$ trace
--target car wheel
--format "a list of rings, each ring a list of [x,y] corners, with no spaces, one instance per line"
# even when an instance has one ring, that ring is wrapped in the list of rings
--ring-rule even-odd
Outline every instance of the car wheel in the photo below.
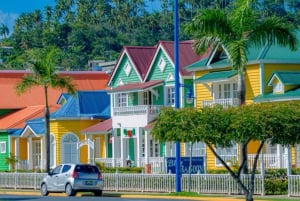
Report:
[[[75,196],[76,193],[73,189],[71,185],[72,184],[67,184],[65,188],[65,192],[67,195],[68,196]]]
[[[101,190],[96,191],[94,192],[95,196],[102,196],[103,191]]]
[[[43,196],[47,196],[49,193],[47,189],[47,186],[44,182],[41,186],[41,190],[40,188],[41,194]]]

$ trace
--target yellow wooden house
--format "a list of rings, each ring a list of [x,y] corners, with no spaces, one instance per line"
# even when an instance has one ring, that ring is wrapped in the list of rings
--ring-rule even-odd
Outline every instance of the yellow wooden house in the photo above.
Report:
[[[70,96],[63,93],[59,101],[66,102],[60,109],[50,114],[50,167],[52,168],[61,163],[88,163],[93,162],[97,158],[104,158],[108,156],[107,143],[108,145],[108,134],[106,133],[88,134],[81,131],[110,118],[110,98],[106,91],[78,91],[76,95]],[[19,160],[16,169],[44,170],[46,163],[45,123],[43,117],[39,118],[28,120],[25,127],[18,136],[11,136],[11,148],[12,154],[16,156]]]
[[[245,74],[246,92],[246,104],[250,104],[254,102],[299,100],[300,96],[300,51],[291,52],[288,48],[284,48],[277,46],[269,46],[267,45],[262,48],[250,48],[248,54],[248,61]],[[199,108],[207,106],[212,106],[216,104],[238,106],[237,91],[237,71],[233,70],[229,64],[227,55],[221,46],[220,46],[211,51],[210,57],[192,64],[185,68],[194,74],[194,87],[196,100],[195,107]],[[264,149],[264,163],[266,168],[284,168],[288,166],[287,161],[287,150],[279,145],[271,146],[268,142]],[[198,150],[202,150],[199,153],[205,156],[207,169],[218,169],[223,167],[217,159],[213,155],[208,148],[206,148],[204,143],[199,143],[194,146]],[[227,161],[239,161],[239,145],[237,144],[231,147],[221,149],[216,147],[216,151]],[[248,148],[248,153],[249,167],[252,167],[252,165],[257,146],[257,142],[251,142]],[[300,157],[299,146],[292,150],[293,155],[292,166],[300,166]],[[184,154],[189,154],[188,149],[188,145],[185,145],[187,152]]]

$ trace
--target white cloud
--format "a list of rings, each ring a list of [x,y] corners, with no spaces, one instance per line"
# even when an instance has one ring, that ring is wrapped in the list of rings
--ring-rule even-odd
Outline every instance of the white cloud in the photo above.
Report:
[[[15,21],[19,16],[19,14],[15,13],[6,13],[0,10],[0,24],[4,24],[5,25],[9,28],[10,34],[13,32],[13,28]]]

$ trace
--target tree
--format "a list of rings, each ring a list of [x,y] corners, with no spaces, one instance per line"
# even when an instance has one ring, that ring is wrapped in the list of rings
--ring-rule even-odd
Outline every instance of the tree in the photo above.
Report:
[[[211,107],[207,107],[199,109],[184,108],[180,109],[167,108],[162,110],[151,132],[154,138],[163,142],[169,141],[192,142],[205,142],[207,146],[214,155],[228,171],[243,192],[247,201],[253,201],[255,173],[256,173],[259,156],[267,139],[272,144],[280,144],[284,146],[290,146],[300,142],[300,127],[299,123],[300,117],[300,102],[279,103],[275,103],[253,104],[240,107],[230,108],[222,108],[221,106]],[[253,167],[250,174],[249,183],[243,183],[241,176],[243,166],[247,162],[245,157],[237,167],[237,171],[234,171],[218,153],[215,149],[216,147],[225,148],[238,143],[247,143],[251,141],[258,141],[259,145],[256,151]]]
[[[232,11],[227,13],[226,10],[217,8],[213,9],[205,9],[186,26],[186,31],[191,34],[192,34],[195,39],[194,47],[197,54],[201,54],[210,47],[218,48],[223,48],[227,54],[229,63],[238,73],[238,84],[237,93],[239,101],[239,105],[245,104],[246,95],[245,82],[244,78],[246,70],[248,49],[252,46],[262,47],[266,45],[270,46],[276,44],[283,46],[287,46],[292,50],[297,50],[298,42],[295,32],[295,28],[288,22],[278,17],[270,17],[262,18],[255,10],[257,0],[237,0],[232,3],[233,9]],[[242,152],[241,157],[247,157],[247,144],[241,146]],[[248,170],[246,162],[243,170],[245,174]]]
[[[8,36],[9,32],[9,31],[8,27],[4,24],[2,24],[0,28],[0,36],[1,34],[2,38],[6,38]]]
[[[24,76],[21,81],[16,86],[16,90],[17,94],[21,94],[25,92],[33,87],[37,86],[41,86],[44,88],[45,102],[45,128],[46,134],[45,132],[46,142],[46,171],[48,172],[50,169],[50,114],[48,102],[48,89],[49,87],[53,88],[66,89],[69,93],[74,94],[76,91],[75,87],[72,83],[71,77],[60,77],[58,73],[55,69],[56,65],[55,64],[57,49],[51,48],[49,49],[43,49],[35,51],[28,53],[32,56],[32,60],[29,60],[29,66],[31,70],[31,73]]]

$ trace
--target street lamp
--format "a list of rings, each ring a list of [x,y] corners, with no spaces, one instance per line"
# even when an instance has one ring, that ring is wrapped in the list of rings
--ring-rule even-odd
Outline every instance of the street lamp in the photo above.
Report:
[[[176,109],[180,108],[179,101],[180,94],[179,93],[180,84],[179,81],[179,37],[178,39],[179,32],[178,23],[179,25],[178,12],[178,0],[174,0],[174,63],[175,69],[174,67],[175,73],[174,72],[175,86],[175,107]],[[181,192],[181,180],[180,163],[181,159],[180,158],[180,142],[177,141],[175,145],[175,158],[176,158],[175,162],[176,166],[175,165],[176,175],[176,192]]]

